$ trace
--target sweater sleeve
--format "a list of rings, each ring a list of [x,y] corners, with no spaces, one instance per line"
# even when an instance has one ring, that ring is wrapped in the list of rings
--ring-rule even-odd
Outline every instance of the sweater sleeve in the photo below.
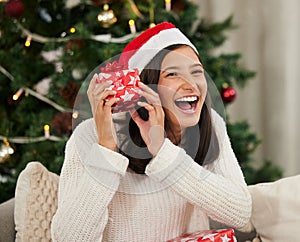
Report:
[[[51,233],[53,241],[64,241],[68,242],[75,241],[101,241],[106,224],[108,220],[108,206],[119,185],[120,177],[125,174],[128,164],[128,159],[119,154],[94,143],[83,160],[80,156],[78,152],[75,140],[71,137],[66,146],[65,160],[62,169],[60,177],[58,199],[58,208],[51,225]]]
[[[167,138],[157,155],[147,166],[146,171],[147,175],[169,187],[179,194],[187,199],[191,203],[198,207],[214,220],[235,228],[240,228],[246,225],[250,218],[252,201],[240,167],[232,149],[228,135],[225,131],[225,123],[218,124],[218,129],[222,128],[225,136],[220,145],[220,155],[212,164],[208,169],[199,165],[181,148],[172,144]]]

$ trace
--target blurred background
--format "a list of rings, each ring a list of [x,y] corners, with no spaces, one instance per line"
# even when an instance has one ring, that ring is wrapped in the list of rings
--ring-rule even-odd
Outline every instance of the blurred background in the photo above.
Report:
[[[237,28],[229,33],[227,41],[220,47],[219,52],[228,52],[237,51],[242,53],[242,65],[256,72],[256,76],[247,84],[247,88],[238,91],[236,102],[228,108],[231,118],[236,120],[245,118],[262,139],[262,143],[255,153],[259,161],[263,157],[270,158],[274,164],[281,166],[284,170],[284,176],[300,174],[300,134],[298,125],[300,121],[300,100],[299,96],[300,84],[300,30],[299,26],[300,18],[300,2],[296,0],[266,0],[262,1],[256,0],[226,0],[220,1],[212,0],[193,1],[201,6],[199,14],[212,21],[219,21],[230,15],[234,17],[233,21]]]
[[[228,133],[234,150],[245,176],[247,184],[274,181],[282,177],[300,174],[300,164],[297,160],[300,156],[298,123],[300,117],[298,93],[300,85],[298,81],[300,74],[300,52],[299,48],[300,32],[298,24],[300,20],[300,2],[296,0],[242,0],[192,0],[119,0],[0,0],[0,173],[0,203],[14,196],[15,185],[19,174],[30,161],[39,161],[51,171],[59,174],[63,161],[65,144],[72,132],[72,124],[76,125],[84,118],[73,107],[75,100],[81,97],[80,88],[89,74],[100,64],[119,53],[132,38],[153,25],[165,21],[172,22],[188,36],[198,49],[206,70],[212,79],[225,108]]]

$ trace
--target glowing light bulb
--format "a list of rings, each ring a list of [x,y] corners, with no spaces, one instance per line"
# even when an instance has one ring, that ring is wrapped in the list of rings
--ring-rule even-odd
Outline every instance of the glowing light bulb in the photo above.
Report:
[[[76,31],[75,27],[71,27],[69,31],[71,32],[69,33],[75,33]]]
[[[31,36],[28,36],[24,44],[26,47],[30,47],[31,43],[31,38],[32,40]]]
[[[171,9],[171,0],[165,0],[165,7],[167,11],[170,11]]]
[[[13,100],[15,101],[19,99],[19,98],[23,92],[24,91],[23,88],[20,88],[13,96]]]
[[[130,19],[128,23],[129,23],[130,30],[132,34],[135,34],[136,33],[136,29],[135,22],[133,19]]]
[[[44,125],[44,136],[47,138],[51,137],[50,136],[50,126],[48,125]]]

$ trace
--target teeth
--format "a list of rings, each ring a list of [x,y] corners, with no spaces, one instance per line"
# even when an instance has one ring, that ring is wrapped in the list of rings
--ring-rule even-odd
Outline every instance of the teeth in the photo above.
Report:
[[[198,98],[195,96],[190,96],[188,97],[183,97],[176,100],[176,101],[183,102],[192,102],[197,100]]]

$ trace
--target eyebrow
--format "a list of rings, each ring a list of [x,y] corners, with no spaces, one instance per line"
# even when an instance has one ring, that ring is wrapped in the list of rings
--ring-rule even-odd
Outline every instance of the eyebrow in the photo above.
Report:
[[[162,73],[163,73],[169,70],[177,70],[181,68],[177,66],[170,66],[168,67],[163,70],[162,69]],[[200,63],[196,63],[192,65],[191,64],[190,68],[198,67],[202,67],[203,69],[203,65]]]

